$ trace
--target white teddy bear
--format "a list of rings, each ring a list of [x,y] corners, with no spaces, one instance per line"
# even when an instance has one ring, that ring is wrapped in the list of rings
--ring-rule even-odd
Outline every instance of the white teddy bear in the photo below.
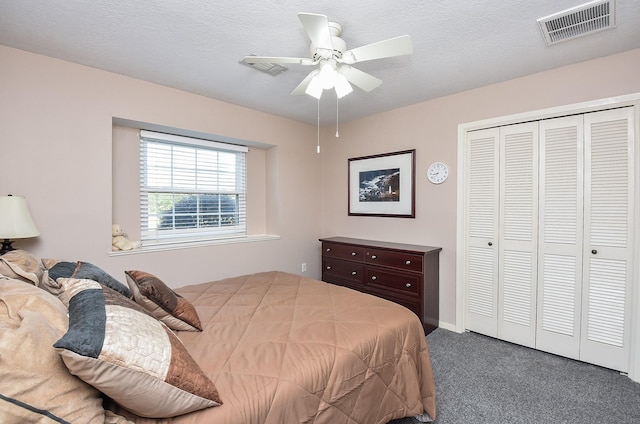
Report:
[[[138,248],[142,245],[140,241],[130,241],[127,236],[122,229],[119,224],[112,224],[112,251],[129,250]]]

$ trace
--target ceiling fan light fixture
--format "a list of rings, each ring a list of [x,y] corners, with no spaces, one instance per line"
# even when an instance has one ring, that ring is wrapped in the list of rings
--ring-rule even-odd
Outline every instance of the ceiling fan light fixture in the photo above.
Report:
[[[321,98],[323,90],[323,86],[319,76],[319,70],[314,71],[315,74],[309,83],[306,89],[305,88],[305,93],[319,100]]]
[[[343,74],[337,73],[335,85],[335,89],[337,97],[341,98],[347,95],[353,91],[353,89],[351,85]]]
[[[335,60],[327,60],[322,62],[320,69],[318,77],[324,89],[330,89],[335,86],[336,80],[338,73],[337,74],[336,64]]]

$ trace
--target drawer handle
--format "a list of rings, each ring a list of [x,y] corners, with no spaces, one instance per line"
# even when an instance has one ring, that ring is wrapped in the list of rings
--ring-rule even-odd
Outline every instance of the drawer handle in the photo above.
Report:
[[[409,288],[413,285],[411,283],[407,283],[404,285],[408,288]]]
[[[356,252],[352,252],[351,254],[352,256],[356,256],[358,254]]]
[[[356,271],[352,271],[351,274],[352,275],[354,276],[358,273]]]
[[[374,276],[371,276],[371,280],[373,281],[377,280],[377,278],[374,274]]]
[[[371,258],[371,259],[375,259],[374,260],[378,257],[376,255],[372,255]]]
[[[326,266],[326,270],[331,270],[331,266]]]
[[[331,250],[331,248],[326,248],[326,252],[330,252]]]
[[[406,260],[405,263],[406,265],[410,265],[411,263],[411,261],[410,260]]]

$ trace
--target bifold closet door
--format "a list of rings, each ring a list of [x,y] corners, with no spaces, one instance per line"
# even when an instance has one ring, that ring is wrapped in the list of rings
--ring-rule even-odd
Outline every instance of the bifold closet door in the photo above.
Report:
[[[465,200],[465,237],[466,259],[464,268],[466,285],[465,296],[465,317],[466,329],[497,338],[498,296],[498,249],[499,177],[498,173],[499,155],[499,130],[495,128],[467,133],[466,146]]]
[[[629,367],[631,333],[634,257],[634,185],[638,164],[635,163],[634,107],[607,110],[469,132],[465,141],[465,280],[465,327],[470,330],[548,352],[626,372]]]
[[[633,184],[637,167],[634,163],[634,141],[633,107],[585,114],[585,219],[583,269],[584,283],[583,287],[580,356],[581,360],[625,372],[628,372],[629,358],[633,255]]]
[[[584,171],[583,158],[583,116],[579,115],[540,121],[539,127],[540,136],[539,209],[538,278],[538,298],[536,344],[537,349],[579,360],[582,281],[583,230],[583,175]]]
[[[576,116],[540,121],[540,227],[538,271],[538,305],[536,343],[537,349],[622,371],[628,371],[629,357],[633,255],[633,185],[635,169],[634,159],[633,108],[628,107]]]
[[[535,327],[537,268],[537,144],[538,138],[537,123],[527,123],[469,133],[467,141],[467,201],[466,279],[467,283],[465,320],[467,329],[505,340],[533,347],[535,343]]]
[[[538,214],[538,122],[505,126],[500,128],[500,192],[499,226],[498,249],[499,253],[498,262],[499,271],[498,280],[498,338],[530,347],[535,347],[537,270]]]

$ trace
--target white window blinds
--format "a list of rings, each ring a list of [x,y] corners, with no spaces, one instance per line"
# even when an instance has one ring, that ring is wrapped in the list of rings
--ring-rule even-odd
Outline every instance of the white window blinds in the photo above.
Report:
[[[175,242],[246,236],[246,147],[142,130],[140,134],[140,209],[141,239],[144,245]]]

